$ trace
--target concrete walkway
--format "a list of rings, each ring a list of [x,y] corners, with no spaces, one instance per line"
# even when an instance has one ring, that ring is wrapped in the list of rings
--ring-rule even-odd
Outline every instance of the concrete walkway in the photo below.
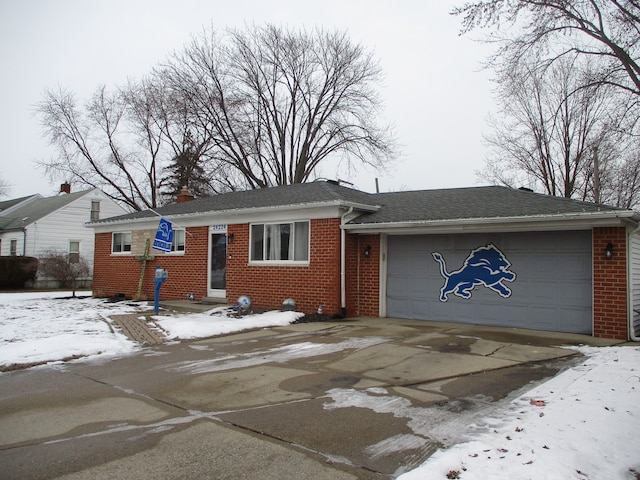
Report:
[[[130,339],[142,345],[152,346],[162,344],[165,339],[164,335],[152,321],[148,315],[142,314],[111,315],[110,317],[118,328]]]

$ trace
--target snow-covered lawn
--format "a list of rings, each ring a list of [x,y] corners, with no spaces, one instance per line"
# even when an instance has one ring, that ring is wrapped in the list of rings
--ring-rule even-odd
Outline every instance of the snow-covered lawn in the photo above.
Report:
[[[140,346],[115,329],[108,315],[129,314],[150,310],[147,302],[129,302],[107,303],[104,299],[86,298],[70,298],[71,292],[31,292],[27,293],[0,293],[0,368],[15,365],[29,365],[56,362],[77,358],[110,357],[125,355],[137,351]],[[263,328],[291,323],[303,314],[295,312],[269,312],[259,315],[249,315],[238,318],[228,318],[226,309],[217,309],[213,312],[165,317],[159,316],[154,319],[167,333],[169,339],[186,339],[201,338],[253,328]],[[91,292],[77,292],[78,297],[88,296]]]
[[[467,440],[436,453],[422,466],[399,477],[400,480],[459,479],[510,479],[581,480],[638,479],[640,470],[640,345],[613,347],[582,347],[578,349],[587,357],[580,365],[565,371],[516,399],[479,424],[470,426],[463,436]],[[98,299],[58,299],[69,294],[56,292],[0,294],[0,367],[18,364],[35,364],[81,357],[90,359],[129,354],[141,348],[112,327],[108,315],[136,313],[149,309],[146,303],[123,302],[110,304]],[[199,338],[241,330],[289,324],[302,314],[292,312],[270,312],[230,319],[223,309],[199,314],[174,315],[154,318],[171,340]]]
[[[121,314],[134,313],[143,309],[141,304],[116,303],[108,304],[103,300],[88,298],[63,299],[70,296],[72,292],[31,292],[27,293],[0,293],[0,366],[5,367],[16,364],[35,364],[79,357],[89,357],[97,355],[122,355],[135,351],[138,346],[123,335],[114,331],[107,318],[107,314]],[[77,296],[90,295],[90,292],[77,292]]]

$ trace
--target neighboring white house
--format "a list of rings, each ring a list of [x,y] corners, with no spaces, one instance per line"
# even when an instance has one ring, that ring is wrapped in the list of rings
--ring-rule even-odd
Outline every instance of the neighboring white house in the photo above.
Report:
[[[93,189],[71,193],[69,184],[62,184],[61,193],[52,197],[43,197],[38,194],[11,200],[0,202],[0,256],[26,256],[39,257],[46,252],[54,251],[68,254],[71,259],[80,256],[85,258],[93,271],[94,243],[94,231],[84,225],[88,222],[128,213],[99,189]],[[37,286],[48,286],[47,281],[39,272],[36,283]]]

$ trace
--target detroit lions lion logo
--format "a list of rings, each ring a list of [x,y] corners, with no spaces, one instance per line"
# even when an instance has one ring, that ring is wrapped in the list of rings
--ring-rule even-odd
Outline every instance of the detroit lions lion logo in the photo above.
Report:
[[[510,297],[512,293],[511,289],[504,285],[502,281],[513,282],[516,278],[516,274],[508,270],[511,264],[505,257],[492,243],[485,246],[477,248],[471,252],[460,269],[449,274],[446,270],[445,260],[439,252],[432,252],[433,259],[440,264],[440,272],[445,281],[440,291],[440,301],[444,302],[448,301],[448,294],[452,293],[464,299],[471,299],[472,291],[477,285],[482,285],[497,293],[504,298]]]

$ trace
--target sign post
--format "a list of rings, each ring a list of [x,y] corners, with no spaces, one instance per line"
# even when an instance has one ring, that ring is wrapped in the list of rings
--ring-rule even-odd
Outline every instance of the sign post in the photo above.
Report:
[[[155,287],[154,294],[154,310],[155,314],[158,314],[159,309],[160,289],[162,285],[166,280],[168,278],[168,274],[167,270],[157,265],[154,278]]]

